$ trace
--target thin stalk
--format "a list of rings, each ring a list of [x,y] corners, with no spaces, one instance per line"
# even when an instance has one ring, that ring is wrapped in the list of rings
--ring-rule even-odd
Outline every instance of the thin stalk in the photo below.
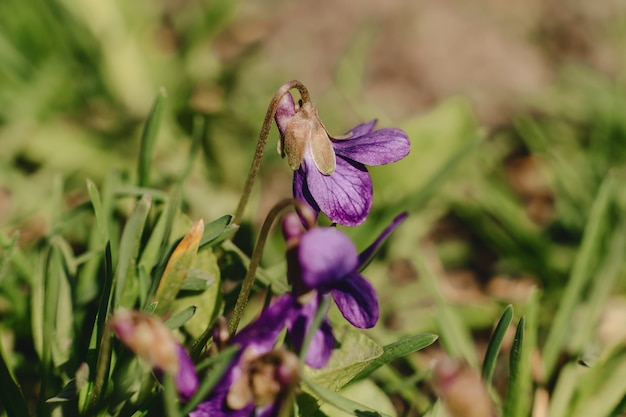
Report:
[[[322,323],[328,309],[330,302],[330,296],[323,296],[319,304],[318,309],[310,326],[305,336],[301,350],[299,355],[302,362],[306,361],[306,357],[311,343],[317,330],[319,329]]]
[[[268,138],[273,119],[280,101],[284,95],[294,88],[298,90],[303,102],[310,102],[310,96],[305,86],[300,82],[296,80],[292,80],[282,85],[278,90],[272,99],[268,107],[267,111],[259,136],[253,160],[247,177],[246,182],[235,213],[233,221],[236,225],[240,223],[257,175],[260,167],[261,161]]]
[[[315,223],[315,216],[312,210],[307,204],[295,199],[284,199],[274,206],[267,216],[261,228],[257,242],[250,260],[250,263],[234,308],[228,327],[230,335],[234,335],[236,331],[248,301],[249,295],[253,285],[255,276],[260,263],[265,245],[270,231],[275,221],[287,207],[294,206],[299,212],[302,218],[306,220],[309,227],[313,227]]]

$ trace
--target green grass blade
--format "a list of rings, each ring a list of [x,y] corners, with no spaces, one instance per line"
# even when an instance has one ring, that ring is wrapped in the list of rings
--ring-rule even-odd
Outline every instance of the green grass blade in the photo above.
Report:
[[[483,142],[484,136],[480,134],[476,134],[475,136],[469,139],[467,143],[462,146],[446,161],[441,166],[437,172],[431,176],[428,182],[415,193],[411,193],[407,198],[392,207],[387,208],[384,218],[390,218],[398,213],[402,211],[414,211],[422,208],[432,195],[441,188],[442,184],[447,180],[458,166],[471,154],[477,149],[479,144]]]
[[[577,324],[572,330],[574,331],[574,337],[571,346],[573,350],[580,351],[590,344],[596,338],[597,330],[597,325],[600,321],[603,310],[614,286],[621,274],[626,246],[626,220],[622,220],[619,226],[615,228],[608,246],[607,254],[606,258],[596,274],[595,273],[593,284],[589,291],[589,296],[587,300],[587,308],[585,313]]]
[[[432,248],[422,247],[415,259],[418,272],[420,277],[423,277],[425,284],[436,301],[438,313],[435,318],[435,322],[439,333],[440,341],[451,356],[457,358],[462,358],[476,368],[477,362],[473,341],[469,330],[459,315],[454,311],[452,307],[443,297],[438,286],[440,281],[433,270],[433,266],[427,264],[425,252],[432,253]],[[434,254],[429,258],[436,259]]]
[[[129,301],[133,296],[126,294],[129,299],[124,299],[124,291],[131,291],[125,287],[132,289],[133,282],[126,283],[129,276],[129,272],[134,268],[143,230],[151,204],[151,199],[149,195],[144,195],[138,202],[134,210],[131,214],[123,231],[119,248],[119,257],[114,280],[114,293],[113,306],[118,307],[124,300],[124,305],[131,307],[133,303]],[[135,278],[134,274],[130,274],[130,279]]]
[[[572,361],[561,369],[557,383],[551,395],[547,416],[554,417],[562,417],[571,416],[571,408],[574,402],[574,397],[576,389],[580,381],[581,373],[588,371]]]
[[[16,417],[29,416],[30,414],[27,404],[21,389],[11,373],[11,371],[7,363],[7,359],[2,344],[2,340],[0,337],[0,390],[3,399],[2,403],[7,416],[10,417]]]
[[[103,243],[109,241],[109,237],[108,226],[106,217],[104,213],[104,208],[101,201],[100,194],[96,186],[92,181],[88,179],[87,182],[87,188],[93,208],[96,219]]]
[[[160,251],[163,246],[163,241],[165,234],[165,229],[167,225],[167,220],[166,215],[169,202],[166,202],[160,215],[141,254],[138,264],[138,269],[142,269],[148,273],[150,273],[153,269],[159,263],[158,259]]]
[[[194,160],[200,151],[202,141],[206,128],[206,117],[201,115],[196,115],[193,120],[192,137],[191,136],[192,141],[187,160],[183,170],[178,181],[179,184],[184,184],[191,172]]]
[[[550,379],[560,353],[563,348],[571,328],[570,322],[582,292],[589,279],[593,276],[591,272],[603,234],[603,226],[611,198],[615,190],[615,178],[612,174],[605,178],[599,190],[590,212],[580,248],[578,252],[566,287],[546,340],[543,351],[544,369],[546,377]]]
[[[618,347],[612,355],[601,363],[594,364],[594,367],[580,381],[577,396],[578,400],[574,411],[572,415],[575,417],[596,416],[614,416],[613,411],[626,396],[626,357],[626,350],[622,347]]]
[[[511,411],[510,416],[517,417],[524,417],[530,415],[532,410],[533,396],[532,357],[537,348],[537,337],[539,322],[540,294],[538,290],[534,289],[531,294],[528,300],[525,318],[525,328],[523,336],[522,354],[517,368],[517,397],[515,403],[509,407]]]
[[[508,328],[513,318],[513,306],[509,304],[504,310],[489,341],[484,360],[482,370],[482,376],[487,385],[491,384],[497,358],[503,341]]]
[[[178,407],[178,395],[176,389],[175,376],[168,372],[163,374],[163,408],[166,417],[179,417],[182,415]]]
[[[383,347],[383,354],[375,359],[353,379],[355,380],[364,378],[382,366],[389,363],[394,360],[405,356],[425,348],[429,346],[437,340],[438,336],[434,334],[427,333],[404,338]]]
[[[139,187],[144,187],[149,186],[153,151],[157,136],[161,119],[163,107],[163,102],[166,95],[165,90],[161,89],[158,93],[154,102],[142,134],[138,170],[138,179],[137,183]]]
[[[523,399],[523,395],[519,388],[522,383],[520,379],[521,374],[520,370],[523,360],[524,333],[525,329],[525,319],[523,316],[518,323],[515,336],[510,354],[508,384],[503,415],[503,417],[514,417],[516,411],[519,407],[517,403]]]
[[[9,241],[5,244],[4,242],[0,242],[1,247],[0,248],[0,286],[8,272],[9,266],[12,258],[17,248],[17,244],[20,235],[19,231],[14,231]],[[0,239],[4,240],[4,234]]]

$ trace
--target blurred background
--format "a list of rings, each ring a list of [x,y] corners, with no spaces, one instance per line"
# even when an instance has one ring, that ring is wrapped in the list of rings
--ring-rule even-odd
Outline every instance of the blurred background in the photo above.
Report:
[[[417,253],[436,264],[443,297],[463,312],[463,321],[480,347],[505,303],[525,303],[534,287],[544,290],[542,321],[549,321],[574,260],[599,186],[608,172],[622,172],[626,157],[626,2],[619,0],[434,1],[416,0],[323,0],[300,2],[284,0],[135,0],[1,0],[0,5],[0,230],[7,235],[19,228],[21,246],[27,249],[49,233],[59,186],[66,211],[87,201],[86,178],[100,184],[112,170],[134,178],[142,130],[157,93],[165,91],[164,113],[155,148],[151,186],[168,191],[185,167],[194,117],[207,121],[200,152],[184,189],[184,210],[193,218],[209,220],[234,212],[268,103],[280,84],[295,78],[306,84],[329,132],[339,135],[359,122],[377,118],[379,127],[401,127],[413,142],[410,156],[397,164],[372,169],[375,192],[373,213],[364,226],[348,230],[361,250],[394,215],[407,209],[412,215],[367,274],[380,291],[384,322],[371,334],[386,344],[403,334],[436,330],[432,320],[438,313],[414,262]],[[275,201],[291,193],[291,173],[274,149],[278,134],[274,128],[244,227],[254,231]],[[624,336],[620,327],[626,320],[623,279],[614,286],[597,336],[607,346]],[[78,224],[67,231],[77,252],[87,232]],[[279,237],[265,256],[268,265],[283,255]],[[1,295],[0,312],[5,318],[17,308],[5,293]],[[608,233],[622,218],[614,208],[601,224]],[[251,248],[255,233],[237,235],[243,248]]]

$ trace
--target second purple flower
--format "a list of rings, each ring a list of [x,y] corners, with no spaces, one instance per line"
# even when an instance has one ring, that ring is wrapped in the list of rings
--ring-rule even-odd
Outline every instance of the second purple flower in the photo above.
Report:
[[[295,198],[307,202],[317,213],[322,212],[327,215],[332,222],[348,226],[355,226],[363,222],[369,213],[372,203],[372,181],[365,165],[378,166],[398,161],[409,154],[410,144],[407,134],[400,129],[390,128],[374,130],[375,121],[360,124],[341,136],[331,137],[319,118],[317,111],[309,101],[297,106],[288,92],[281,100],[275,115],[275,119],[281,135],[279,151],[294,171],[293,190]]]

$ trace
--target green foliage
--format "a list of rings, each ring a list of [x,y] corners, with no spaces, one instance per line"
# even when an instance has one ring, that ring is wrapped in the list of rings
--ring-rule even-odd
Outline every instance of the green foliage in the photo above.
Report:
[[[249,69],[261,58],[254,47],[234,59],[224,59],[216,39],[228,31],[239,1],[160,3],[112,1],[91,3],[62,0],[0,1],[0,385],[0,416],[186,415],[212,391],[238,352],[235,346],[209,356],[215,318],[232,312],[239,283],[247,270],[257,229],[274,195],[272,174],[278,172],[289,180],[291,172],[268,152],[262,172],[268,179],[251,199],[261,207],[238,225],[230,213],[234,210],[266,104],[278,83],[295,75],[270,69],[271,75]],[[392,397],[401,416],[446,416],[446,400],[438,399],[431,369],[438,355],[450,356],[482,377],[496,409],[505,417],[529,416],[545,395],[548,416],[619,416],[626,410],[626,353],[619,325],[625,303],[624,252],[626,241],[626,202],[623,189],[626,158],[626,89],[622,82],[573,66],[560,72],[551,90],[498,129],[483,128],[466,97],[447,98],[425,114],[409,117],[400,124],[413,141],[411,155],[401,162],[372,170],[375,204],[366,224],[347,231],[361,250],[399,211],[409,210],[410,216],[363,273],[378,290],[381,309],[380,324],[366,332],[341,327],[336,333],[338,344],[326,369],[304,371],[303,392],[297,396],[296,411],[300,416],[320,416],[338,409],[355,416],[385,415],[342,395],[343,389]],[[181,405],[169,374],[160,379],[113,336],[108,319],[123,307],[160,316],[195,358],[202,384],[191,400]],[[328,126],[347,129],[346,120],[376,117],[387,128],[392,117],[363,98],[371,52],[377,43],[377,28],[364,24],[337,64],[335,84],[327,93],[312,91]],[[257,316],[263,299],[288,291],[282,239],[269,239],[245,317]],[[498,279],[509,284],[531,281],[531,285],[498,293],[489,286]],[[338,312],[330,308],[330,321],[339,322]],[[455,272],[470,279],[454,282]],[[203,230],[191,228],[201,219]]]

